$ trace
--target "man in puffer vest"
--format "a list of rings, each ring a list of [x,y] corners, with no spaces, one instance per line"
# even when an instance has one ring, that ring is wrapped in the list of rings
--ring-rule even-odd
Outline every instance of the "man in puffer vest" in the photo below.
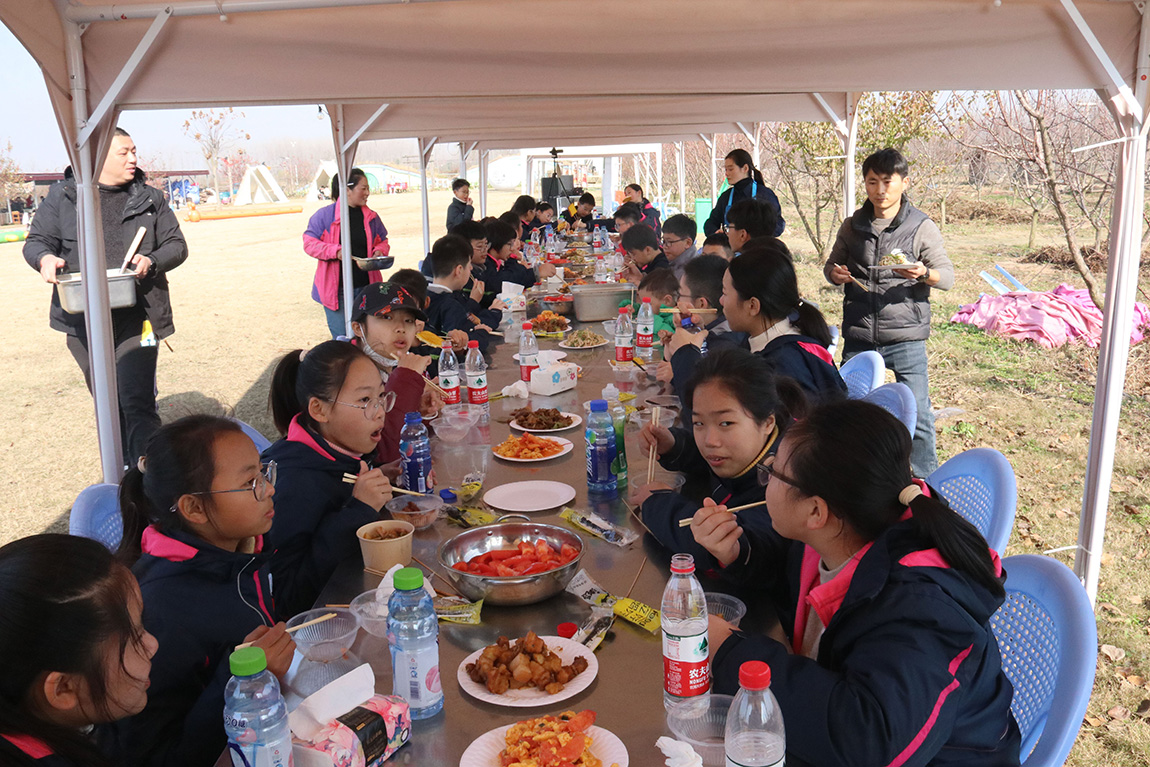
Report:
[[[868,156],[862,166],[868,201],[842,224],[823,272],[830,283],[844,286],[843,323],[843,362],[865,350],[877,351],[899,381],[911,388],[919,408],[910,462],[915,476],[924,478],[937,467],[934,420],[929,395],[926,344],[930,331],[930,288],[949,290],[954,284],[954,268],[946,254],[941,232],[930,218],[912,205],[904,192],[908,186],[908,163],[899,151],[887,147]]]

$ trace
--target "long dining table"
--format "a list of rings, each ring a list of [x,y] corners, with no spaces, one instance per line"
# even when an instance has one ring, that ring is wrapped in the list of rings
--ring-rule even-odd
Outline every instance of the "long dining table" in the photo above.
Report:
[[[662,764],[663,758],[654,743],[658,737],[669,734],[662,697],[661,636],[619,618],[596,652],[598,675],[588,688],[569,699],[548,706],[515,708],[483,702],[462,690],[456,675],[463,658],[505,636],[512,640],[534,630],[540,636],[555,635],[558,623],[581,623],[592,614],[589,604],[567,591],[533,605],[510,607],[484,604],[480,625],[439,623],[439,665],[445,701],[442,713],[413,723],[411,741],[392,756],[387,764],[427,767],[457,765],[467,746],[486,732],[531,717],[590,709],[597,713],[597,724],[615,734],[626,746],[632,766]],[[513,432],[509,424],[512,411],[525,406],[554,408],[586,417],[583,402],[597,398],[608,383],[635,395],[632,405],[644,404],[648,397],[665,394],[650,374],[632,366],[615,370],[613,344],[592,349],[566,350],[566,360],[583,367],[576,388],[554,395],[492,400],[488,426],[474,428],[463,444],[445,444],[432,438],[433,461],[438,487],[459,487],[467,472],[485,471],[482,492],[513,482],[542,479],[568,483],[577,493],[568,506],[594,511],[614,524],[635,530],[641,537],[625,549],[579,531],[584,547],[580,568],[616,597],[626,595],[657,609],[669,574],[670,553],[651,537],[624,504],[631,487],[609,500],[588,497],[583,426],[554,434],[575,443],[571,453],[539,463],[513,463],[494,456],[492,448]],[[317,601],[317,606],[348,603],[358,594],[377,587],[381,577],[365,572],[358,558],[342,563]],[[493,395],[519,378],[519,364],[511,358],[518,348],[518,334],[524,315],[521,311],[502,327],[506,337],[492,349],[488,388]],[[351,650],[356,660],[369,662],[375,674],[377,693],[392,693],[391,664],[386,640],[361,631]],[[446,575],[436,559],[439,545],[463,530],[441,518],[432,527],[414,533],[413,557]],[[648,469],[648,455],[639,442],[639,426],[627,424],[626,439],[630,486],[644,484]],[[530,513],[531,520],[571,528],[554,508]],[[557,349],[557,339],[540,339],[540,349]],[[586,327],[603,334],[601,323],[571,324]],[[431,584],[442,592],[450,592],[436,576]],[[669,479],[668,474],[656,465],[655,479]]]

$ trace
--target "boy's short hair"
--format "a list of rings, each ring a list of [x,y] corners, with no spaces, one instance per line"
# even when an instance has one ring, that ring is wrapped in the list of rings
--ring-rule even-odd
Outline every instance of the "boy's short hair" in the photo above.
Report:
[[[487,239],[487,233],[484,225],[479,222],[473,220],[459,223],[449,231],[452,234],[457,235],[469,241],[483,240]]]
[[[535,205],[535,209],[537,213],[543,213],[550,210],[554,211],[554,207],[549,202],[541,201]]]
[[[672,270],[668,268],[660,268],[652,271],[644,276],[639,284],[638,289],[660,298],[666,295],[677,297],[679,293],[679,283]]]
[[[431,258],[433,275],[437,279],[449,277],[458,266],[465,265],[471,261],[472,251],[470,242],[457,235],[449,234],[435,241],[432,247]]]
[[[878,176],[897,175],[906,178],[909,173],[909,165],[904,156],[897,150],[893,148],[884,148],[873,153],[864,160],[862,167],[862,174],[864,178],[872,169]]]
[[[536,201],[531,195],[521,195],[515,201],[511,207],[510,211],[522,217],[535,210],[536,206]]]
[[[588,204],[595,207],[596,200],[593,194],[586,192],[580,196],[578,200],[578,204]]]
[[[727,214],[727,222],[729,227],[746,231],[750,238],[765,236],[774,236],[777,224],[777,217],[772,206],[754,199],[746,199],[733,204]]]
[[[685,214],[676,214],[666,219],[662,225],[662,229],[665,234],[670,234],[680,238],[694,240],[698,231],[696,222]]]
[[[503,247],[516,239],[517,235],[514,227],[503,220],[498,219],[494,219],[486,223],[486,236],[489,243],[489,249],[496,252],[500,251]]]
[[[650,248],[659,249],[659,242],[654,230],[646,226],[632,226],[622,235],[621,244],[624,249],[628,251],[639,250]]]
[[[417,270],[408,268],[399,270],[389,276],[388,281],[401,286],[411,293],[420,306],[424,305],[427,295],[427,278]]]
[[[714,246],[721,247],[728,255],[728,259],[733,257],[733,250],[730,245],[727,233],[719,231],[709,236],[704,240],[703,247],[710,246]]]
[[[465,187],[470,187],[470,183],[464,178],[457,178],[452,182],[452,186],[451,188],[454,193]]]
[[[613,217],[616,221],[621,220],[636,223],[641,222],[643,215],[637,205],[629,202],[621,205],[614,213]]]
[[[723,278],[728,268],[728,261],[719,255],[702,255],[693,259],[686,264],[684,271],[684,279],[691,296],[695,298],[706,298],[710,307],[716,308],[721,312],[720,298],[723,290]]]

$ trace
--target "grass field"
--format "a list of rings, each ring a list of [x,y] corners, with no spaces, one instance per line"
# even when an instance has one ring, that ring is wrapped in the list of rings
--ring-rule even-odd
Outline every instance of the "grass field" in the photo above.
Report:
[[[1029,225],[968,222],[949,225],[943,232],[958,274],[954,291],[933,294],[934,324],[929,346],[933,406],[963,411],[938,422],[940,461],[972,446],[993,446],[1008,455],[1018,476],[1019,500],[1016,529],[1005,554],[1035,553],[1075,543],[1092,410],[1096,351],[1078,346],[1052,351],[990,337],[969,327],[946,322],[956,308],[988,289],[977,272],[1000,262],[1033,289],[1049,289],[1064,281],[1079,286],[1077,274],[1051,266],[1019,263]],[[171,277],[176,333],[171,340],[174,353],[161,348],[159,368],[160,412],[166,421],[189,412],[226,409],[271,435],[266,400],[271,367],[285,351],[309,346],[327,338],[322,309],[309,296],[315,262],[302,253],[300,237],[315,203],[301,214],[183,224],[192,255]],[[0,373],[0,543],[43,530],[65,530],[69,504],[84,486],[100,480],[90,397],[60,335],[47,327],[48,288],[21,258],[21,244],[0,244],[0,281],[13,289],[0,307],[6,354]],[[1150,352],[1134,347],[1118,443],[1098,609],[1100,653],[1094,697],[1069,765],[1150,765],[1150,582],[1145,560],[1150,550],[1150,376]],[[414,266],[422,254],[418,195],[375,195],[369,203],[387,223],[399,265]],[[821,266],[797,238],[787,238],[797,252],[803,293],[820,304],[831,323],[839,322],[841,294],[822,280]],[[432,237],[441,233],[449,192],[432,193]],[[514,194],[491,192],[489,210],[496,214],[509,206]],[[1040,244],[1058,244],[1059,234],[1049,226],[1041,231]],[[1054,555],[1071,564],[1072,551]]]

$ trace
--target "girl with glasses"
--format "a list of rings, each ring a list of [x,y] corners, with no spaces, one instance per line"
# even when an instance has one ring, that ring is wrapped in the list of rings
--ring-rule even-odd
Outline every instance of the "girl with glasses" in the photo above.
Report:
[[[128,764],[189,765],[213,763],[227,743],[221,716],[224,688],[230,676],[227,657],[237,644],[250,641],[265,651],[269,669],[282,679],[291,664],[294,644],[279,618],[291,615],[284,603],[314,601],[322,584],[316,570],[329,576],[338,561],[316,561],[308,552],[273,551],[266,538],[275,518],[276,466],[262,463],[254,444],[234,420],[196,414],[162,426],[150,440],[145,454],[125,475],[119,491],[124,533],[119,556],[131,564],[142,594],[144,628],[158,639],[159,649],[152,660],[148,703],[144,710],[121,723]]]
[[[734,693],[740,664],[753,659],[769,663],[772,689],[787,723],[787,764],[836,766],[849,764],[980,765],[1019,765],[1019,732],[1011,714],[1012,686],[1004,674],[989,618],[1005,600],[1002,564],[974,526],[952,511],[933,490],[911,476],[911,438],[905,426],[881,408],[858,399],[819,406],[788,429],[768,470],[765,497],[772,527],[768,535],[756,535],[749,555],[724,562],[723,578],[760,589],[777,606],[786,642],[736,631],[722,619],[711,620],[710,642],[715,693]]]

